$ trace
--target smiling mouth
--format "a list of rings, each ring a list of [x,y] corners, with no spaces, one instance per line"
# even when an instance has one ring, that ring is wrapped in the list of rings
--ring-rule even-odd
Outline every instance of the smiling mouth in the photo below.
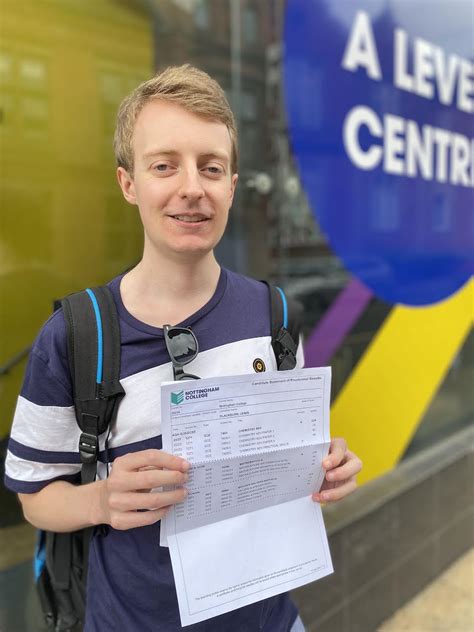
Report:
[[[204,222],[209,220],[209,218],[201,215],[173,215],[169,217],[171,217],[174,219],[184,222],[191,223],[197,223]]]

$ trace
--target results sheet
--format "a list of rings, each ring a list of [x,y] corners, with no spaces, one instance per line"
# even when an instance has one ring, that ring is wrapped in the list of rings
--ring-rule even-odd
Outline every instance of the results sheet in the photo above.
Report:
[[[324,477],[322,462],[329,449],[330,368],[324,367],[279,372],[211,378],[163,385],[161,395],[163,449],[188,459],[192,465],[186,485],[188,494],[184,502],[172,507],[162,523],[161,545],[169,545],[183,627],[311,582],[333,571],[320,507],[309,496],[320,487]]]

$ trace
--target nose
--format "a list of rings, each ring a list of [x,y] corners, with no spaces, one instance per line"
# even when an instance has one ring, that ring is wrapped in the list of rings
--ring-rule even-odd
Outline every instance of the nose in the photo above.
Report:
[[[183,172],[179,190],[179,194],[182,199],[186,199],[191,202],[198,200],[204,197],[205,193],[201,181],[199,171],[195,168],[183,170]]]

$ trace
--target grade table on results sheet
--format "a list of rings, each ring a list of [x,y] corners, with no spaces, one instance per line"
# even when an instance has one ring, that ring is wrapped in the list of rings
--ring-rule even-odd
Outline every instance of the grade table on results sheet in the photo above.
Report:
[[[252,455],[245,457],[196,464],[190,471],[186,486],[188,494],[184,501],[174,507],[174,530],[178,532],[191,528],[199,527],[212,521],[228,519],[242,513],[282,503],[291,499],[308,496],[321,485],[323,474],[320,463],[324,457],[326,444],[322,444]]]
[[[169,405],[169,432],[167,438],[171,443],[173,453],[189,460],[193,465],[186,485],[188,493],[184,501],[171,509],[173,530],[177,532],[233,517],[242,513],[286,502],[291,499],[307,496],[320,487],[324,473],[320,464],[327,450],[329,430],[323,421],[326,406],[324,384],[324,376],[307,376],[282,384],[281,379],[257,380],[250,384],[247,377],[245,382],[226,383],[218,393],[212,392],[212,397],[200,396],[208,392],[204,389],[196,389],[182,398],[180,405]]]
[[[297,387],[287,392],[277,392],[269,390],[267,399],[262,400],[262,391],[257,395],[246,395],[187,402],[170,410],[170,422],[172,453],[187,459],[194,464],[216,459],[237,457],[264,451],[293,448],[310,443],[329,441],[322,423],[323,411],[323,385],[319,386],[312,385]]]

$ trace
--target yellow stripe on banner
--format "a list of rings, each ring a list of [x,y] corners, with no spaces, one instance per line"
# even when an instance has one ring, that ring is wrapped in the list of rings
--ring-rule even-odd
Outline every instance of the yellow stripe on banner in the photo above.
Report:
[[[331,418],[332,435],[346,437],[349,446],[365,463],[358,482],[368,481],[388,471],[399,461],[411,439],[421,419],[468,333],[474,316],[474,279],[447,300],[428,307],[416,308],[401,306],[395,307],[373,340],[363,357],[358,364],[332,407]]]

